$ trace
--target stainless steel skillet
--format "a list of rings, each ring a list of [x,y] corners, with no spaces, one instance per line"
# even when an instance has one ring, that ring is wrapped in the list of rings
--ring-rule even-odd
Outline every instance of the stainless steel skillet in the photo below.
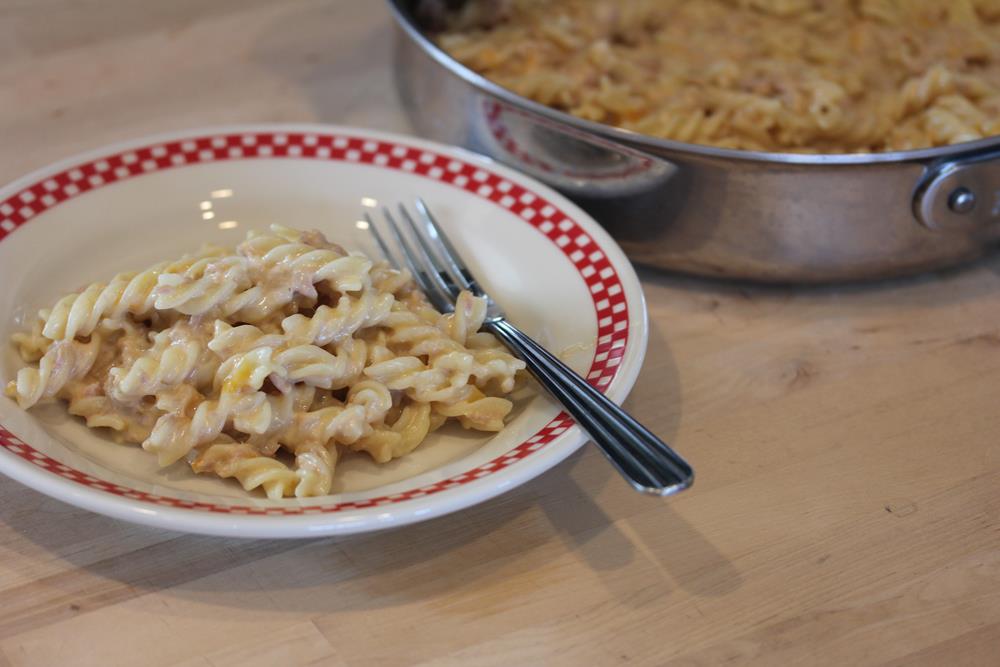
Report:
[[[500,87],[458,63],[432,43],[412,15],[414,0],[387,0],[397,23],[396,78],[401,100],[417,131],[428,137],[476,150],[533,176],[572,197],[608,229],[634,262],[702,275],[780,282],[828,282],[893,276],[946,266],[983,255],[1000,236],[1000,137],[940,148],[877,154],[815,155],[738,151],[663,140],[583,120],[526,99]]]

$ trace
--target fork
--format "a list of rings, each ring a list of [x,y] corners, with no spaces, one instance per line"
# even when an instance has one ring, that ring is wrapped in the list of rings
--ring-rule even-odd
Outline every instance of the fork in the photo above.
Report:
[[[487,301],[487,313],[482,329],[493,334],[524,362],[535,379],[556,398],[583,429],[622,476],[638,491],[653,495],[668,496],[688,488],[693,483],[693,470],[685,460],[666,444],[557,358],[507,320],[501,307],[483,290],[422,199],[414,202],[420,225],[404,204],[399,204],[399,214],[410,233],[405,232],[388,207],[381,208],[385,222],[401,253],[406,266],[433,306],[443,313],[453,312],[456,299],[463,289]],[[381,252],[396,269],[402,268],[367,211],[362,215]]]

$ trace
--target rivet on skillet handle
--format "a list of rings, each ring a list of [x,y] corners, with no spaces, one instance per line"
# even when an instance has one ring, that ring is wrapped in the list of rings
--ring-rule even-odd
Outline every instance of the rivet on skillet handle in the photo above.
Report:
[[[913,206],[915,215],[922,224],[935,231],[965,233],[978,232],[989,232],[993,235],[1000,234],[1000,154],[988,153],[968,157],[932,166],[915,191]]]

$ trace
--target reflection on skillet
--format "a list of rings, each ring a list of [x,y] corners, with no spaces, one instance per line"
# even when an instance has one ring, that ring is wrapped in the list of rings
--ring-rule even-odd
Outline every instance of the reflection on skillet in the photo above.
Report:
[[[493,99],[483,99],[480,126],[475,136],[479,149],[524,172],[547,181],[568,194],[601,197],[611,197],[659,188],[676,173],[676,168],[668,162],[612,143],[606,143],[593,135],[577,132],[564,124],[556,123]]]

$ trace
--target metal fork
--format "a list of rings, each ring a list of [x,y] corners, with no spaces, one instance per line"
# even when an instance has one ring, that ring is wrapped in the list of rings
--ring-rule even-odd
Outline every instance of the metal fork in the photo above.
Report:
[[[417,198],[415,205],[420,224],[403,204],[398,205],[399,214],[409,231],[405,232],[387,206],[382,209],[386,225],[400,250],[406,266],[433,306],[441,312],[453,312],[456,298],[463,289],[487,300],[488,310],[483,329],[492,333],[525,363],[531,373],[564,407],[625,479],[638,491],[659,496],[671,495],[689,487],[693,481],[693,471],[689,464],[667,445],[544,348],[505,319],[503,311],[478,283],[424,202]],[[369,214],[365,211],[364,216],[370,232],[387,260],[399,270],[400,264]]]

